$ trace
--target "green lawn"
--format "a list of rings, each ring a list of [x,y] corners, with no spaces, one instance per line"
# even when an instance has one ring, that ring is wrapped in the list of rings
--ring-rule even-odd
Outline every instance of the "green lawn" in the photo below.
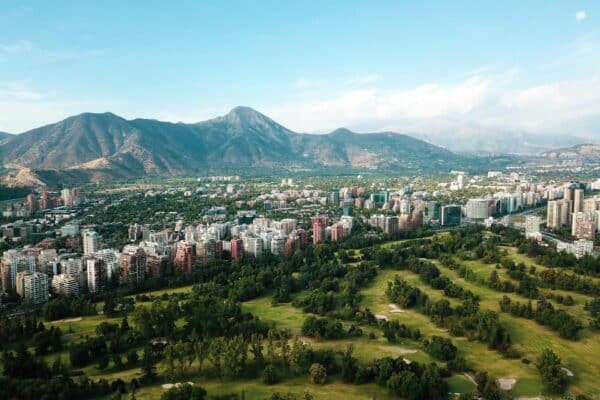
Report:
[[[600,384],[598,380],[600,368],[600,341],[597,335],[584,328],[579,341],[572,341],[561,338],[554,332],[530,320],[515,317],[502,313],[501,320],[510,332],[517,349],[523,352],[523,356],[534,362],[544,348],[549,347],[561,357],[564,365],[576,373],[569,390],[575,393],[584,393],[591,396],[600,393]],[[451,338],[472,367],[478,370],[486,370],[496,377],[515,377],[518,381],[512,393],[522,396],[536,396],[543,392],[538,374],[533,364],[525,365],[519,360],[506,359],[496,352],[488,349],[486,345],[457,338]],[[431,323],[427,317],[412,310],[407,310],[403,313],[394,313],[386,312],[389,303],[384,292],[388,281],[392,281],[395,275],[399,275],[428,294],[433,299],[441,298],[443,293],[422,283],[416,274],[406,271],[382,270],[372,285],[363,291],[364,302],[373,312],[385,314],[389,319],[397,319],[405,324],[420,328],[424,334],[448,336],[448,334]],[[441,272],[463,287],[481,296],[481,307],[499,311],[498,301],[503,294],[483,286],[468,282],[459,277],[456,272],[440,267]],[[525,301],[523,297],[513,294],[507,294],[512,298]],[[573,313],[580,317],[582,310]],[[570,307],[561,307],[569,311]]]

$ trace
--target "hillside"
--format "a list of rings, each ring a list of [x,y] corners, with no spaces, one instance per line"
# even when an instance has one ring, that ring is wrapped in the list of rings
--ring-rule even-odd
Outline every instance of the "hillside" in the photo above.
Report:
[[[546,157],[551,159],[572,160],[595,161],[600,160],[600,145],[592,144],[582,144],[574,146],[565,148],[556,149],[542,153],[541,154],[542,157]]]
[[[174,123],[145,119],[127,120],[111,113],[85,113],[17,135],[12,135],[0,145],[0,159],[4,168],[11,170],[26,168],[44,174],[68,171],[70,175],[78,173],[91,179],[119,179],[150,175],[188,175],[209,167],[221,166],[244,167],[301,167],[315,168],[332,166],[366,168],[404,168],[412,170],[430,170],[441,167],[446,171],[466,159],[444,149],[406,135],[389,132],[362,134],[340,129],[325,135],[312,135],[293,132],[251,108],[237,107],[224,116],[194,124]]]

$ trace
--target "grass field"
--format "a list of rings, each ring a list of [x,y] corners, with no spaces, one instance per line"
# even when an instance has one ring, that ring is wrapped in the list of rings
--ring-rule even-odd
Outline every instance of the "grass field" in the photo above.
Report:
[[[523,353],[524,357],[534,362],[544,348],[549,347],[561,357],[564,365],[575,373],[569,390],[574,393],[584,393],[597,399],[600,393],[600,357],[600,341],[597,335],[586,329],[582,331],[580,340],[572,341],[561,338],[554,332],[530,320],[515,317],[503,313],[499,316],[511,334],[515,347]],[[525,365],[519,359],[513,360],[502,358],[497,352],[490,350],[484,344],[453,338],[455,344],[471,366],[478,370],[486,370],[496,377],[512,377],[518,380],[513,392],[517,396],[537,396],[543,392],[538,373],[533,364]],[[395,275],[401,276],[411,284],[421,289],[434,299],[443,298],[443,293],[422,283],[416,274],[406,271],[383,270],[372,285],[363,291],[366,306],[370,307],[374,312],[386,314],[390,319],[396,319],[408,325],[417,327],[427,335],[435,334],[449,337],[448,333],[435,326],[427,317],[412,310],[407,310],[403,313],[385,313],[389,302],[384,293],[388,281],[392,281]],[[481,297],[481,308],[499,311],[498,301],[504,294],[497,292],[484,286],[468,282],[458,276],[456,272],[440,267],[441,273],[463,287],[472,291]],[[525,298],[514,294],[508,296],[525,302]],[[582,314],[582,310],[573,314]],[[490,265],[485,268],[495,268]],[[573,296],[579,301],[579,296]]]
[[[586,329],[582,331],[580,340],[572,341],[560,338],[557,333],[526,319],[517,318],[501,312],[500,318],[511,334],[515,348],[523,353],[523,357],[534,362],[544,348],[549,347],[561,357],[564,365],[576,374],[569,388],[570,393],[583,393],[595,399],[600,399],[600,337]],[[200,376],[192,365],[189,377],[183,380],[193,382],[206,388],[210,394],[244,393],[245,399],[265,399],[275,392],[301,394],[308,391],[318,399],[390,399],[387,389],[374,384],[368,385],[352,385],[330,378],[325,386],[312,385],[306,376],[286,380],[280,384],[268,386],[256,379],[228,382],[222,382]],[[510,377],[518,380],[512,392],[516,396],[536,396],[545,395],[534,363],[526,364],[519,359],[507,359],[497,352],[489,349],[485,344],[460,338],[452,337],[453,342],[474,370],[487,370],[493,377]],[[434,300],[444,298],[443,292],[422,283],[417,275],[408,271],[385,270],[381,270],[373,282],[361,291],[363,297],[362,304],[376,314],[384,315],[391,320],[397,320],[411,327],[418,327],[425,336],[436,335],[450,337],[447,331],[436,326],[427,317],[414,310],[392,312],[385,294],[386,284],[398,275],[426,293]],[[351,343],[354,347],[356,356],[362,363],[386,356],[401,356],[420,363],[438,362],[427,354],[419,341],[406,340],[396,343],[390,343],[383,337],[379,329],[363,325],[364,337],[339,340],[324,340],[308,339],[312,348],[331,348],[342,351]],[[243,303],[243,309],[280,328],[285,328],[300,336],[302,323],[307,316],[302,310],[288,303],[273,305],[269,295]],[[81,340],[87,335],[95,335],[96,326],[102,322],[120,323],[120,318],[109,318],[99,315],[64,321],[56,321],[45,325],[60,327],[64,334],[63,339],[65,346]],[[457,273],[438,264],[441,273],[464,288],[472,291],[481,297],[481,308],[499,311],[498,302],[504,294],[477,283],[465,281]],[[140,367],[115,370],[111,361],[108,369],[100,370],[94,365],[81,369],[91,378],[112,380],[120,378],[127,382],[134,378],[139,378]],[[577,303],[571,307],[554,304],[559,308],[563,308],[587,325],[589,318],[582,306],[590,297],[569,292],[552,290],[563,295],[570,294]],[[475,387],[470,379],[463,375],[454,375],[448,379],[450,392],[467,392]],[[156,384],[140,389],[136,394],[137,399],[159,399],[164,390],[161,386],[166,381],[160,381]],[[460,261],[474,270],[479,278],[486,279],[495,266],[477,261]],[[524,262],[527,266],[534,265],[540,270],[545,269],[526,256],[521,255],[511,248],[505,248],[514,262]],[[164,289],[148,293],[158,297],[165,293],[179,293],[192,290],[190,285],[178,288]],[[47,361],[51,362],[59,356],[68,364],[68,351],[47,356]],[[529,299],[510,292],[511,299],[524,302]],[[498,273],[502,279],[510,279],[504,270],[500,269]],[[453,306],[459,305],[459,300],[449,299]],[[377,336],[370,340],[367,335],[371,331]],[[158,364],[159,374],[164,367]],[[138,302],[136,306],[149,304]],[[395,242],[385,245],[394,246]]]

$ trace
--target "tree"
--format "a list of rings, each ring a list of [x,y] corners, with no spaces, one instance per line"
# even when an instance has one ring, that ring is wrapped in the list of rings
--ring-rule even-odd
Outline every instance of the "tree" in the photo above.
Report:
[[[312,383],[322,385],[325,383],[327,376],[326,368],[321,364],[317,363],[314,363],[310,366],[309,371]]]
[[[156,355],[152,348],[150,344],[147,344],[144,349],[142,359],[142,363],[141,370],[142,374],[141,378],[143,383],[150,383],[154,381],[157,377],[155,364],[156,362]]]
[[[131,366],[135,365],[138,361],[139,357],[136,351],[134,350],[132,350],[127,353],[127,365]]]
[[[358,363],[357,359],[353,357],[353,352],[354,348],[351,344],[347,346],[346,350],[343,354],[342,358],[341,375],[343,382],[353,382],[355,378],[356,374],[358,370]]]
[[[419,379],[412,371],[405,370],[398,373],[393,374],[390,378],[387,383],[388,388],[400,397],[410,400],[418,399],[421,395],[421,387]]]
[[[247,344],[242,336],[238,335],[225,341],[223,356],[224,361],[223,364],[224,375],[230,378],[234,378],[240,375],[245,366],[247,358]]]
[[[255,333],[251,335],[250,342],[250,352],[252,353],[254,361],[258,366],[262,366],[264,363],[263,346],[262,341],[263,343],[263,335]]]
[[[223,360],[225,349],[225,344],[223,338],[216,338],[211,342],[208,357],[215,369],[218,377],[222,380],[224,375],[223,374],[224,368],[223,364]]]
[[[272,364],[267,364],[262,373],[262,382],[267,385],[271,385],[277,383],[279,379],[277,372],[275,368]]]
[[[568,377],[566,371],[561,368],[561,360],[552,350],[547,348],[543,352],[538,360],[537,367],[542,379],[542,381],[545,387],[552,392],[559,393],[563,393],[568,385]]]
[[[199,386],[193,386],[187,383],[186,384],[178,385],[168,390],[161,395],[161,400],[204,400],[207,394],[206,390]]]

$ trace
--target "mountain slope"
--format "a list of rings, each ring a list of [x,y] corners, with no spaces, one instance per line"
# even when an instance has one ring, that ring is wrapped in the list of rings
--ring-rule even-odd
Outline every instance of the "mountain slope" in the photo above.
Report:
[[[194,124],[172,123],[146,119],[127,120],[110,113],[97,114],[86,113],[14,136],[0,143],[0,163],[7,169],[29,168],[33,171],[55,171],[41,173],[55,175],[57,171],[69,171],[70,176],[93,176],[99,179],[121,179],[146,175],[189,175],[208,167],[230,166],[243,167],[323,167],[329,166],[379,168],[403,167],[417,170],[443,167],[447,169],[465,159],[449,151],[406,135],[387,132],[382,133],[358,134],[343,128],[326,135],[312,135],[293,132],[251,108],[237,107],[224,116]]]
[[[580,144],[572,147],[562,148],[544,152],[539,155],[551,159],[558,159],[583,160],[594,161],[598,162],[600,159],[600,145],[592,144]]]

